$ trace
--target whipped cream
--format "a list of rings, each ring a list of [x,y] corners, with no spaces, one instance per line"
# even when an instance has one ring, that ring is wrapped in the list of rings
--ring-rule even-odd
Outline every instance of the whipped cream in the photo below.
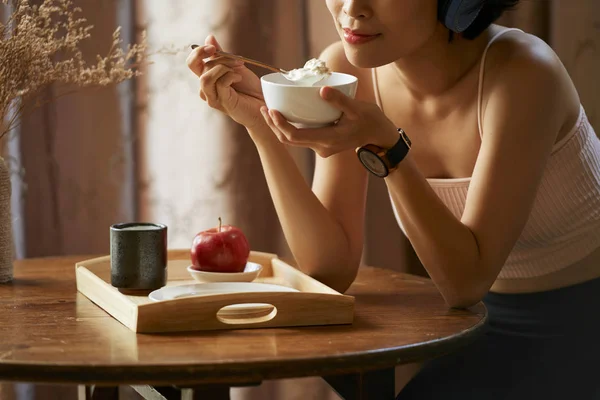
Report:
[[[299,85],[304,86],[311,86],[332,74],[331,70],[327,67],[325,61],[314,58],[305,63],[303,68],[294,69],[283,75],[287,79],[294,82]]]

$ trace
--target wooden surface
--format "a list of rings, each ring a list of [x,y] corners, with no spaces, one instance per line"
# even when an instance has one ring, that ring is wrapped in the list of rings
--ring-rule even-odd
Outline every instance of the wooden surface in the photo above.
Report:
[[[260,264],[263,268],[256,282],[292,288],[298,292],[224,293],[175,299],[157,302],[149,299],[148,293],[141,295],[126,295],[111,285],[111,275],[110,256],[97,257],[76,263],[77,290],[134,332],[145,333],[174,332],[273,327],[346,324],[352,323],[354,298],[337,292],[281,260],[274,254],[253,251],[250,255],[250,261]],[[186,268],[190,265],[189,249],[168,251],[168,286],[173,286],[198,283],[190,275]]]
[[[15,279],[11,285],[0,285],[0,335],[0,380],[66,383],[184,385],[210,383],[242,383],[281,378],[332,375],[386,368],[399,364],[424,360],[452,351],[474,339],[481,331],[485,318],[485,308],[480,304],[468,310],[449,309],[431,282],[427,280],[372,267],[363,267],[348,294],[355,296],[355,317],[353,325],[316,327],[234,330],[179,334],[135,334],[75,290],[75,263],[92,257],[76,257],[31,259],[15,262]]]

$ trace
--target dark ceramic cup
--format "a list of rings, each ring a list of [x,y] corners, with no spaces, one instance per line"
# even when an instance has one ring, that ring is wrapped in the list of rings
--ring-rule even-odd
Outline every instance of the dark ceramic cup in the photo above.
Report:
[[[110,229],[111,284],[122,291],[151,291],[165,286],[167,279],[167,227],[162,224],[133,222],[112,225]]]

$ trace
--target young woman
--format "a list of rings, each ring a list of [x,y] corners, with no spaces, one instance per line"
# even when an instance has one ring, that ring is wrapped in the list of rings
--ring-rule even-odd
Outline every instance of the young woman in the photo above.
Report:
[[[258,78],[240,63],[214,55],[219,45],[213,36],[188,56],[188,67],[200,78],[201,98],[245,127],[257,147],[274,203],[288,242],[302,270],[338,290],[345,291],[355,279],[362,250],[367,179],[369,171],[385,180],[398,222],[449,307],[467,307],[484,300],[489,312],[489,330],[480,340],[461,351],[427,363],[400,393],[402,399],[462,398],[491,399],[573,398],[584,399],[599,397],[598,380],[600,281],[600,144],[587,118],[569,75],[551,48],[538,38],[521,31],[492,24],[515,0],[326,0],[341,40],[319,55],[331,69],[359,77],[359,90],[354,100],[327,86],[320,91],[322,97],[344,112],[335,126],[316,129],[295,129],[275,110],[266,110]],[[312,148],[318,154],[312,189],[306,184],[283,144]]]

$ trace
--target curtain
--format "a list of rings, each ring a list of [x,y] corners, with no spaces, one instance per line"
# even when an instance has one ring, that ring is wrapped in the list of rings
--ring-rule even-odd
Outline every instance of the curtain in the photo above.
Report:
[[[108,252],[108,229],[112,223],[132,218],[125,196],[131,189],[131,183],[126,179],[126,165],[132,161],[125,145],[129,127],[126,120],[126,104],[130,97],[123,93],[126,84],[121,87],[112,87],[88,90],[64,97],[53,103],[36,110],[23,121],[20,129],[19,154],[13,155],[20,159],[25,174],[23,184],[17,186],[15,196],[22,201],[16,209],[22,211],[22,215],[16,215],[18,233],[17,254],[30,257],[65,254],[104,253]],[[83,52],[93,58],[95,54],[107,52],[111,44],[111,36],[118,23],[119,9],[126,1],[95,2],[80,0],[86,18],[94,25],[91,38],[83,43]]]
[[[115,87],[77,93],[36,111],[24,121],[17,137],[1,145],[26,173],[13,175],[13,207],[17,256],[28,257],[68,254],[108,254],[108,228],[113,223],[134,220],[151,220],[169,225],[169,247],[188,247],[196,232],[215,225],[219,216],[226,222],[243,228],[254,249],[289,256],[255,149],[244,130],[204,104],[198,96],[198,81],[184,65],[191,43],[202,43],[208,33],[214,33],[225,49],[287,68],[298,67],[337,38],[323,0],[259,0],[229,0],[176,0],[120,0],[104,1],[76,0],[94,28],[84,50],[91,55],[108,51],[110,36],[117,25],[123,26],[126,40],[131,40],[147,28],[151,50],[165,50],[154,57],[143,78]],[[600,84],[594,77],[600,69],[600,3],[596,0],[524,1],[499,22],[536,34],[553,46],[573,78],[592,124],[600,134]],[[414,273],[424,273],[411,247],[395,223],[384,184],[379,179],[370,179],[363,263]],[[333,399],[338,397],[317,377],[267,382],[258,387],[233,389],[233,399]],[[75,388],[0,384],[0,399],[21,399],[76,398]],[[308,150],[290,149],[307,182],[311,181],[314,157]]]
[[[142,219],[165,222],[169,227],[169,244],[173,247],[189,247],[193,236],[199,231],[216,225],[219,215],[224,222],[239,226],[247,235],[253,249],[277,252],[280,241],[280,229],[261,168],[257,153],[244,128],[207,106],[198,96],[199,81],[187,68],[185,62],[191,43],[203,44],[206,36],[212,32],[226,50],[282,65],[291,65],[302,58],[301,31],[297,10],[301,10],[299,1],[287,2],[282,10],[277,1],[261,1],[261,7],[250,1],[201,1],[187,0],[169,3],[156,0],[142,2],[143,19],[148,31],[151,45],[156,48],[165,48],[173,44],[181,50],[174,54],[157,56],[145,77],[146,93],[141,96],[140,112],[141,126],[138,153],[140,157],[140,215]],[[286,39],[292,45],[283,45]]]

